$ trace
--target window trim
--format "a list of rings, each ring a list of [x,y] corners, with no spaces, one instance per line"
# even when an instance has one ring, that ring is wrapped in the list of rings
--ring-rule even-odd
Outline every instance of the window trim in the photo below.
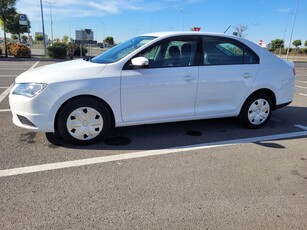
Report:
[[[201,66],[214,66],[233,65],[251,65],[260,64],[260,59],[258,54],[249,47],[243,43],[237,40],[232,38],[216,36],[212,35],[202,35],[200,40],[201,42],[201,46],[199,50],[200,50],[201,55],[202,59]],[[206,64],[205,65],[203,56],[204,48],[204,42],[209,40],[220,41],[224,43],[230,43],[242,49],[243,49],[244,54],[243,57],[243,63],[233,64]],[[245,59],[244,57],[246,52],[250,53],[256,59],[254,63],[245,63]]]
[[[192,67],[199,66],[198,63],[199,63],[198,58],[199,54],[198,54],[200,49],[199,45],[200,45],[199,39],[199,35],[182,35],[180,36],[174,36],[163,39],[162,40],[157,42],[142,50],[135,55],[127,61],[123,67],[123,70],[130,70],[135,69],[131,67],[131,60],[134,58],[138,57],[142,54],[145,53],[154,47],[166,42],[170,42],[176,40],[184,41],[186,40],[188,41],[195,40],[196,45],[194,57],[194,61],[193,65],[185,66],[178,66],[170,67],[166,66],[156,67],[144,67],[140,69],[149,69],[168,68],[173,68],[188,67]]]

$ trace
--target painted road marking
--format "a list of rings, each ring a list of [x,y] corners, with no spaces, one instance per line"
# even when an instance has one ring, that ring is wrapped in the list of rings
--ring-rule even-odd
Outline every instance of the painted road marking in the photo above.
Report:
[[[307,81],[302,81],[296,80],[296,82],[301,83],[307,83]]]
[[[0,75],[0,78],[15,78],[17,76],[15,75]]]
[[[305,89],[307,89],[307,87],[301,86],[296,85],[295,87]]]
[[[300,124],[294,126],[301,129],[302,129],[307,131],[307,126],[299,125]]]
[[[10,92],[14,85],[14,83],[6,89],[2,94],[1,92],[0,99],[0,104]]]
[[[307,94],[301,93],[299,93],[299,95],[307,97]]]
[[[10,92],[14,85],[14,83],[8,87],[2,94],[1,92],[0,99],[0,104]],[[36,67],[39,62],[38,60],[35,64],[30,67],[27,71],[28,71]]]
[[[23,68],[18,68],[14,67],[13,70],[14,70],[17,71],[15,70],[25,71],[25,69]],[[1,68],[0,66],[1,70],[12,70],[12,68]],[[12,67],[14,66],[13,64]]]
[[[68,168],[84,166],[104,163],[124,160],[140,158],[152,156],[165,155],[167,154],[184,152],[215,148],[229,146],[244,144],[249,143],[253,143],[263,141],[268,141],[282,139],[286,139],[307,136],[307,127],[300,125],[296,125],[297,128],[303,128],[304,131],[273,135],[240,139],[225,141],[210,143],[194,145],[185,146],[181,146],[173,148],[156,150],[152,150],[136,152],[131,153],[100,157],[69,161],[30,166],[26,167],[15,168],[3,170],[0,171],[0,177],[5,177],[9,176],[26,174],[31,173],[48,171],[52,170]]]
[[[0,112],[10,112],[12,110],[10,109],[0,109]]]
[[[35,68],[39,63],[41,61],[37,61],[35,64],[30,67],[27,71],[28,71]]]

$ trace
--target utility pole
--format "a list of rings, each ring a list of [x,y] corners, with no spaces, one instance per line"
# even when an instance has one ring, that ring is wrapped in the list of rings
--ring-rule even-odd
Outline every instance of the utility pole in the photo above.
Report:
[[[184,24],[185,16],[185,12],[182,10],[179,11],[182,13],[182,31],[184,31]]]
[[[291,44],[292,40],[293,33],[295,25],[297,13],[299,4],[299,0],[297,0],[297,4],[295,14],[293,23],[292,28],[291,35],[288,48],[286,58],[288,61],[288,57]]]
[[[53,25],[52,10],[52,5],[56,3],[57,2],[53,2],[43,1],[48,4],[50,9],[50,14],[51,22],[50,20],[51,32],[51,43],[53,43]]]
[[[40,0],[41,14],[42,19],[42,23],[43,37],[44,51],[44,55],[46,55],[46,44],[45,33],[44,24],[43,9],[42,4],[42,0]]]

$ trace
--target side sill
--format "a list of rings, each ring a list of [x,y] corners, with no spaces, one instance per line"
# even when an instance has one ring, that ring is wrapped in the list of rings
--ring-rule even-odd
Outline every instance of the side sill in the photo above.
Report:
[[[274,110],[282,108],[290,104],[291,103],[293,102],[291,101],[289,102],[278,105],[277,104]]]

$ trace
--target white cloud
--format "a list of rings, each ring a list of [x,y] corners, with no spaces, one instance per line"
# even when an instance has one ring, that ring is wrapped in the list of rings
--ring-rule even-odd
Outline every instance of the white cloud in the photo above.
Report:
[[[289,13],[291,10],[291,8],[281,8],[276,10],[279,12],[282,13]]]
[[[99,17],[110,14],[119,14],[125,11],[151,12],[169,8],[182,8],[186,5],[192,4],[201,1],[199,0],[159,0],[155,1],[135,0],[93,0],[89,1],[79,0],[67,0],[55,1],[49,0],[47,1],[55,2],[52,6],[53,14],[57,15],[57,18],[76,17]],[[30,20],[39,20],[41,17],[40,5],[40,1],[26,0],[18,0],[16,6],[18,12],[27,14]],[[44,11],[44,15],[49,15],[49,6],[46,2],[42,1]]]
[[[87,4],[91,7],[95,9],[101,10],[109,14],[116,14],[121,12],[121,10],[140,10],[141,8],[136,6],[130,1],[116,0],[118,1],[110,1],[106,0],[108,1],[103,1],[97,2],[91,1]]]

